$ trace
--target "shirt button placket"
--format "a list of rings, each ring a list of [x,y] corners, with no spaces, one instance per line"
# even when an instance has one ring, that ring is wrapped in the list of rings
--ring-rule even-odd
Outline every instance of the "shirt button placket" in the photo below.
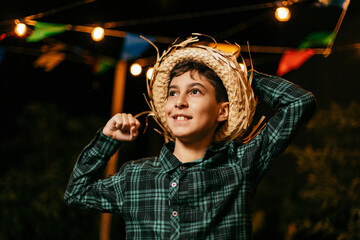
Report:
[[[169,211],[171,221],[170,221],[172,232],[170,239],[179,239],[180,235],[180,216],[179,209],[180,211],[179,201],[178,196],[179,198],[180,185],[180,181],[181,177],[184,173],[185,167],[183,166],[179,166],[176,170],[171,177],[171,180],[169,184],[169,191],[170,213]]]
[[[176,181],[172,181],[170,185],[171,185],[171,189],[173,202],[176,206],[177,204],[176,200],[177,198],[177,193],[178,189],[175,188],[178,186],[178,185]],[[178,216],[178,212],[174,210],[171,214],[173,217],[177,217]],[[173,207],[175,207],[174,204]],[[175,199],[175,203],[174,201]]]

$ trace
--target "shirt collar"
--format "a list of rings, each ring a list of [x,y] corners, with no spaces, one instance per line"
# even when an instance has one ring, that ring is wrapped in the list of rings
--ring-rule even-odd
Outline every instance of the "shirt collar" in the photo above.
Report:
[[[213,155],[224,150],[225,149],[227,149],[229,144],[231,143],[229,142],[224,143],[226,144],[222,143],[214,143],[208,147],[206,151],[205,150],[204,159],[206,159],[211,158]]]
[[[170,142],[165,143],[162,148],[160,154],[160,160],[162,164],[162,167],[165,172],[169,172],[180,166],[182,164],[173,154],[175,143],[170,141]]]
[[[164,144],[160,153],[160,160],[162,164],[162,167],[165,172],[169,172],[173,170],[182,165],[182,161],[181,163],[173,154],[174,149],[175,147],[175,143],[171,141]],[[217,153],[222,151],[227,148],[230,143],[228,142],[224,144],[215,143],[208,147],[206,151],[205,152],[203,159],[199,159],[191,163],[198,163],[210,158]]]

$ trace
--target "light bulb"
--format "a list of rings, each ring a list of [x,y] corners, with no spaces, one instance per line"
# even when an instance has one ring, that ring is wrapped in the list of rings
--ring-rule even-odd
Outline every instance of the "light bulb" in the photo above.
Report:
[[[135,63],[131,65],[130,70],[130,71],[133,76],[137,76],[141,74],[142,70],[142,67],[139,65],[141,64]]]
[[[154,69],[153,68],[149,68],[146,74],[147,78],[150,79],[152,78],[153,71]]]
[[[100,27],[95,27],[92,32],[91,35],[93,40],[96,41],[101,41],[104,37],[104,29]]]
[[[17,23],[15,29],[16,36],[17,34],[20,37],[24,36],[27,30],[27,26],[23,23]]]
[[[277,8],[275,12],[275,16],[278,21],[285,22],[289,20],[291,16],[289,9],[285,7],[281,7]]]

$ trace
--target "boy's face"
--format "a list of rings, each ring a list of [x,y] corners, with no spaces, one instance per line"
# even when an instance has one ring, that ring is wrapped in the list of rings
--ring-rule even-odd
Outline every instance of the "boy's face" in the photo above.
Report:
[[[215,89],[205,77],[201,75],[196,71],[191,72],[193,73],[188,72],[173,78],[169,85],[169,89],[168,98],[165,106],[165,110],[167,121],[167,125],[172,132],[176,139],[188,142],[195,141],[212,140],[214,134],[219,123],[226,120],[228,116],[228,102],[223,102],[217,103],[215,95]]]

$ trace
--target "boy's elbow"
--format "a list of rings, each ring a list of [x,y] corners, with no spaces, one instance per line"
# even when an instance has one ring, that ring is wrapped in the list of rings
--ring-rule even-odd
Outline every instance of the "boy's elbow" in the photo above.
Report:
[[[66,193],[63,198],[64,201],[66,205],[70,206],[72,202],[72,200],[71,202],[69,195],[68,197]]]
[[[315,112],[317,108],[317,102],[315,97],[313,93],[309,92],[305,93],[301,99],[301,103],[303,111],[304,115],[303,113],[306,123],[312,117]]]
[[[72,195],[67,192],[65,193],[63,198],[66,205],[71,206],[75,204],[74,197],[70,196]]]
[[[317,102],[315,97],[313,93],[309,92],[307,92],[305,100],[305,104],[307,108],[313,110],[311,111],[315,111],[317,107]]]

